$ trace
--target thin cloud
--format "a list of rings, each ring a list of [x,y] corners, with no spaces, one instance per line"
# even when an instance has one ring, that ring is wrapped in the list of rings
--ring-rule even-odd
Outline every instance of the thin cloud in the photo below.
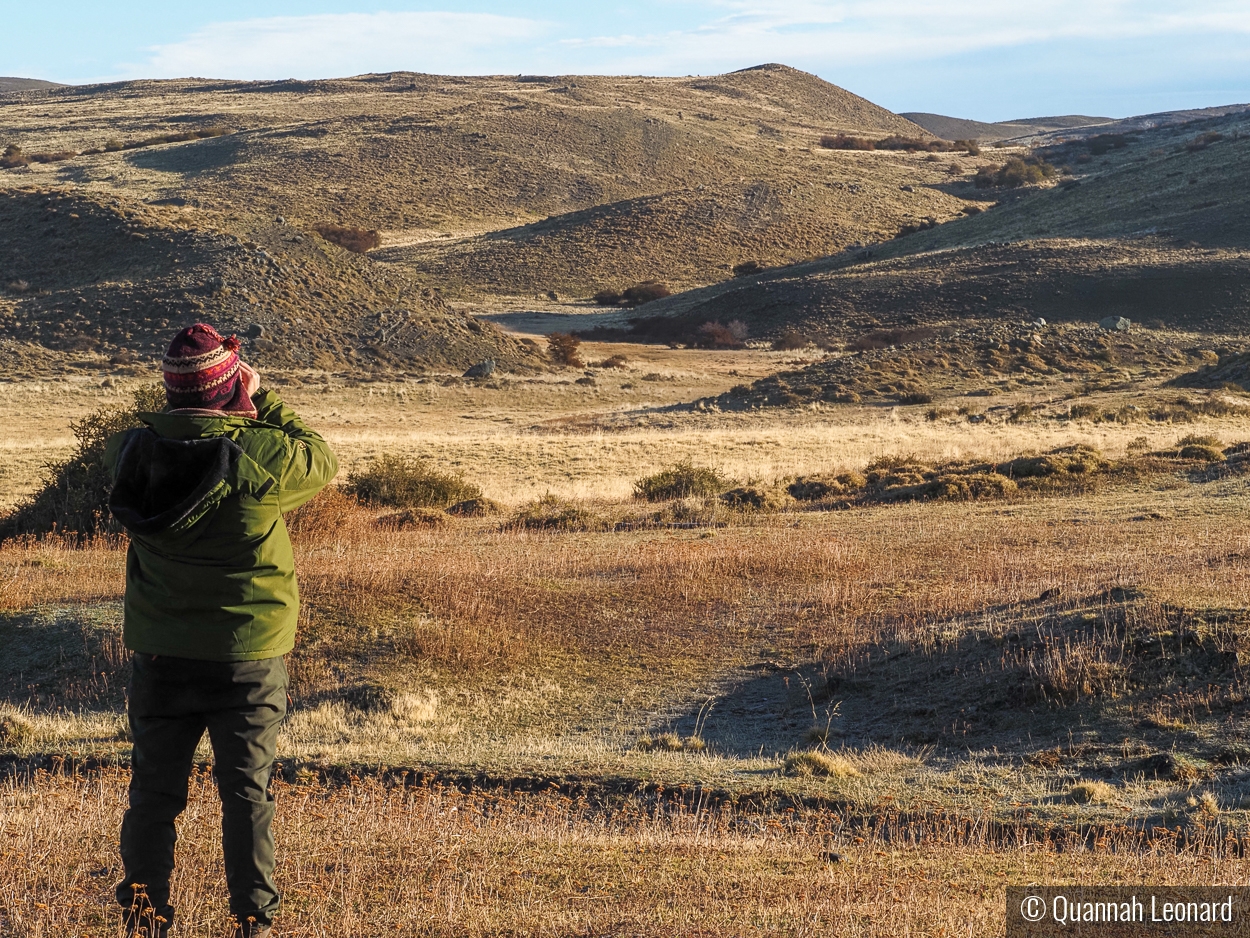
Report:
[[[1183,13],[1143,0],[1041,0],[1026,5],[966,0],[938,4],[913,0],[854,0],[850,2],[758,2],[722,2],[714,4],[722,14],[693,29],[643,35],[597,36],[564,40],[569,48],[619,49],[618,65],[633,69],[722,69],[750,60],[823,61],[843,66],[880,64],[885,55],[932,60],[983,50],[1076,39],[1092,39],[1104,42],[1159,36],[1192,36],[1218,32],[1250,34],[1250,9],[1246,5],[1217,2],[1189,4]]]
[[[380,12],[261,18],[211,24],[179,42],[154,47],[147,61],[124,68],[128,76],[157,78],[203,76],[249,79],[299,77],[326,77],[396,70],[409,70],[446,73],[476,73],[502,71],[497,53],[540,38],[551,26],[532,19],[477,13],[439,12]]]

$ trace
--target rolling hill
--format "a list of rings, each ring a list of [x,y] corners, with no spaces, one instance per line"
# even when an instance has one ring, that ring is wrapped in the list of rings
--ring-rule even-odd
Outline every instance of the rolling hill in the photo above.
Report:
[[[1112,118],[1075,115],[1031,118],[989,123],[923,112],[906,112],[899,114],[937,136],[947,140],[976,139],[986,143],[1052,131],[1081,129],[1089,126],[1111,123]]]
[[[1012,190],[978,190],[1000,200],[980,213],[841,255],[773,270],[655,302],[646,306],[648,334],[688,338],[705,322],[743,321],[753,336],[772,337],[793,328],[813,337],[844,337],[866,329],[957,320],[1025,320],[1087,321],[1115,313],[1137,321],[1230,332],[1250,330],[1250,118],[1234,114],[1193,125],[1177,125],[1146,131],[1098,155],[1079,143],[1040,151],[1063,169],[1059,183]],[[974,198],[972,182],[962,181],[964,197]],[[1013,151],[995,151],[997,159],[1009,158]]]
[[[923,153],[834,151],[819,147],[821,136],[836,133],[933,139],[924,129],[834,85],[786,66],[767,65],[725,75],[693,78],[530,76],[464,78],[398,73],[316,82],[145,81],[56,89],[23,97],[0,114],[0,144],[16,143],[26,152],[77,156],[0,172],[2,186],[61,185],[148,201],[180,199],[191,209],[286,220],[304,230],[323,220],[381,230],[383,249],[376,259],[405,269],[463,299],[549,293],[584,297],[627,280],[662,279],[681,287],[721,281],[740,262],[786,263],[887,236],[917,217],[957,215],[965,203],[935,186],[959,156],[926,162]],[[190,133],[221,134],[197,140],[169,140]]]

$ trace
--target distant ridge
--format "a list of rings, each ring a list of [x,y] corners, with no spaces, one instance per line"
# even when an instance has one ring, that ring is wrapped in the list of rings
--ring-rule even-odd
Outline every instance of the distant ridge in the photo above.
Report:
[[[1127,133],[1238,114],[1250,110],[1250,104],[1242,104],[1159,112],[1120,119],[1074,115],[1030,118],[992,123],[981,122],[922,112],[903,112],[898,115],[946,140],[973,139],[989,142],[1011,139],[1034,145],[1055,142],[1055,138],[1063,136],[1085,136],[1101,133]]]
[[[18,92],[44,90],[68,86],[62,84],[43,80],[12,77],[0,77],[0,94]]]
[[[923,112],[903,112],[900,116],[912,121],[935,135],[947,140],[970,139],[993,141],[1054,131],[1069,130],[1090,126],[1112,123],[1112,118],[1077,115],[1031,118],[991,123],[963,119]]]

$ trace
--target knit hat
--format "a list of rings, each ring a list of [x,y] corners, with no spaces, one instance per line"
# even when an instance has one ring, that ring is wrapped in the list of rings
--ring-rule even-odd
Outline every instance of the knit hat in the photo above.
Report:
[[[206,409],[227,412],[254,413],[254,407],[243,386],[240,375],[239,342],[235,336],[224,338],[212,327],[206,324],[195,324],[179,332],[172,341],[162,363],[162,369],[167,398],[171,409]]]

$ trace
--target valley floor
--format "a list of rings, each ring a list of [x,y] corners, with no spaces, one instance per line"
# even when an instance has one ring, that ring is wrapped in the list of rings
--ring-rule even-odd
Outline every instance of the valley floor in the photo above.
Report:
[[[723,412],[686,405],[824,352],[715,352],[587,343],[585,371],[472,383],[449,377],[371,383],[333,375],[282,375],[282,393],[334,443],[348,472],[385,451],[420,455],[479,484],[501,513],[473,519],[429,512],[400,521],[338,497],[293,523],[305,611],[291,669],[295,707],[282,737],[278,799],[286,934],[706,934],[1001,934],[1005,884],[1032,882],[1240,882],[1250,816],[1250,743],[1243,664],[1250,650],[1250,552],[1244,522],[1250,496],[1237,443],[1250,438],[1250,424],[1235,405],[1191,422],[1009,419],[1021,400],[1056,409],[1062,389],[1019,385],[980,403],[981,422],[919,406],[830,405]],[[111,935],[108,905],[128,753],[123,690],[128,665],[120,636],[124,544],[46,539],[0,545],[0,830],[0,931]],[[748,511],[714,499],[649,505],[630,498],[635,479],[684,459],[718,468],[747,487],[782,492],[793,477],[863,471],[875,459],[905,475],[948,460],[1002,460],[1079,444],[1101,451],[1104,468],[1060,486],[969,499],[840,504],[792,500]],[[38,481],[32,466],[68,452],[68,418],[125,401],[134,377],[4,384],[5,502],[13,504]],[[187,934],[211,934],[223,924],[212,791],[201,777],[184,828],[180,878]],[[1167,396],[1159,381],[1094,392],[1101,407]],[[1178,439],[1201,436],[1215,463],[1176,458]],[[592,367],[615,352],[626,356],[626,368]]]

